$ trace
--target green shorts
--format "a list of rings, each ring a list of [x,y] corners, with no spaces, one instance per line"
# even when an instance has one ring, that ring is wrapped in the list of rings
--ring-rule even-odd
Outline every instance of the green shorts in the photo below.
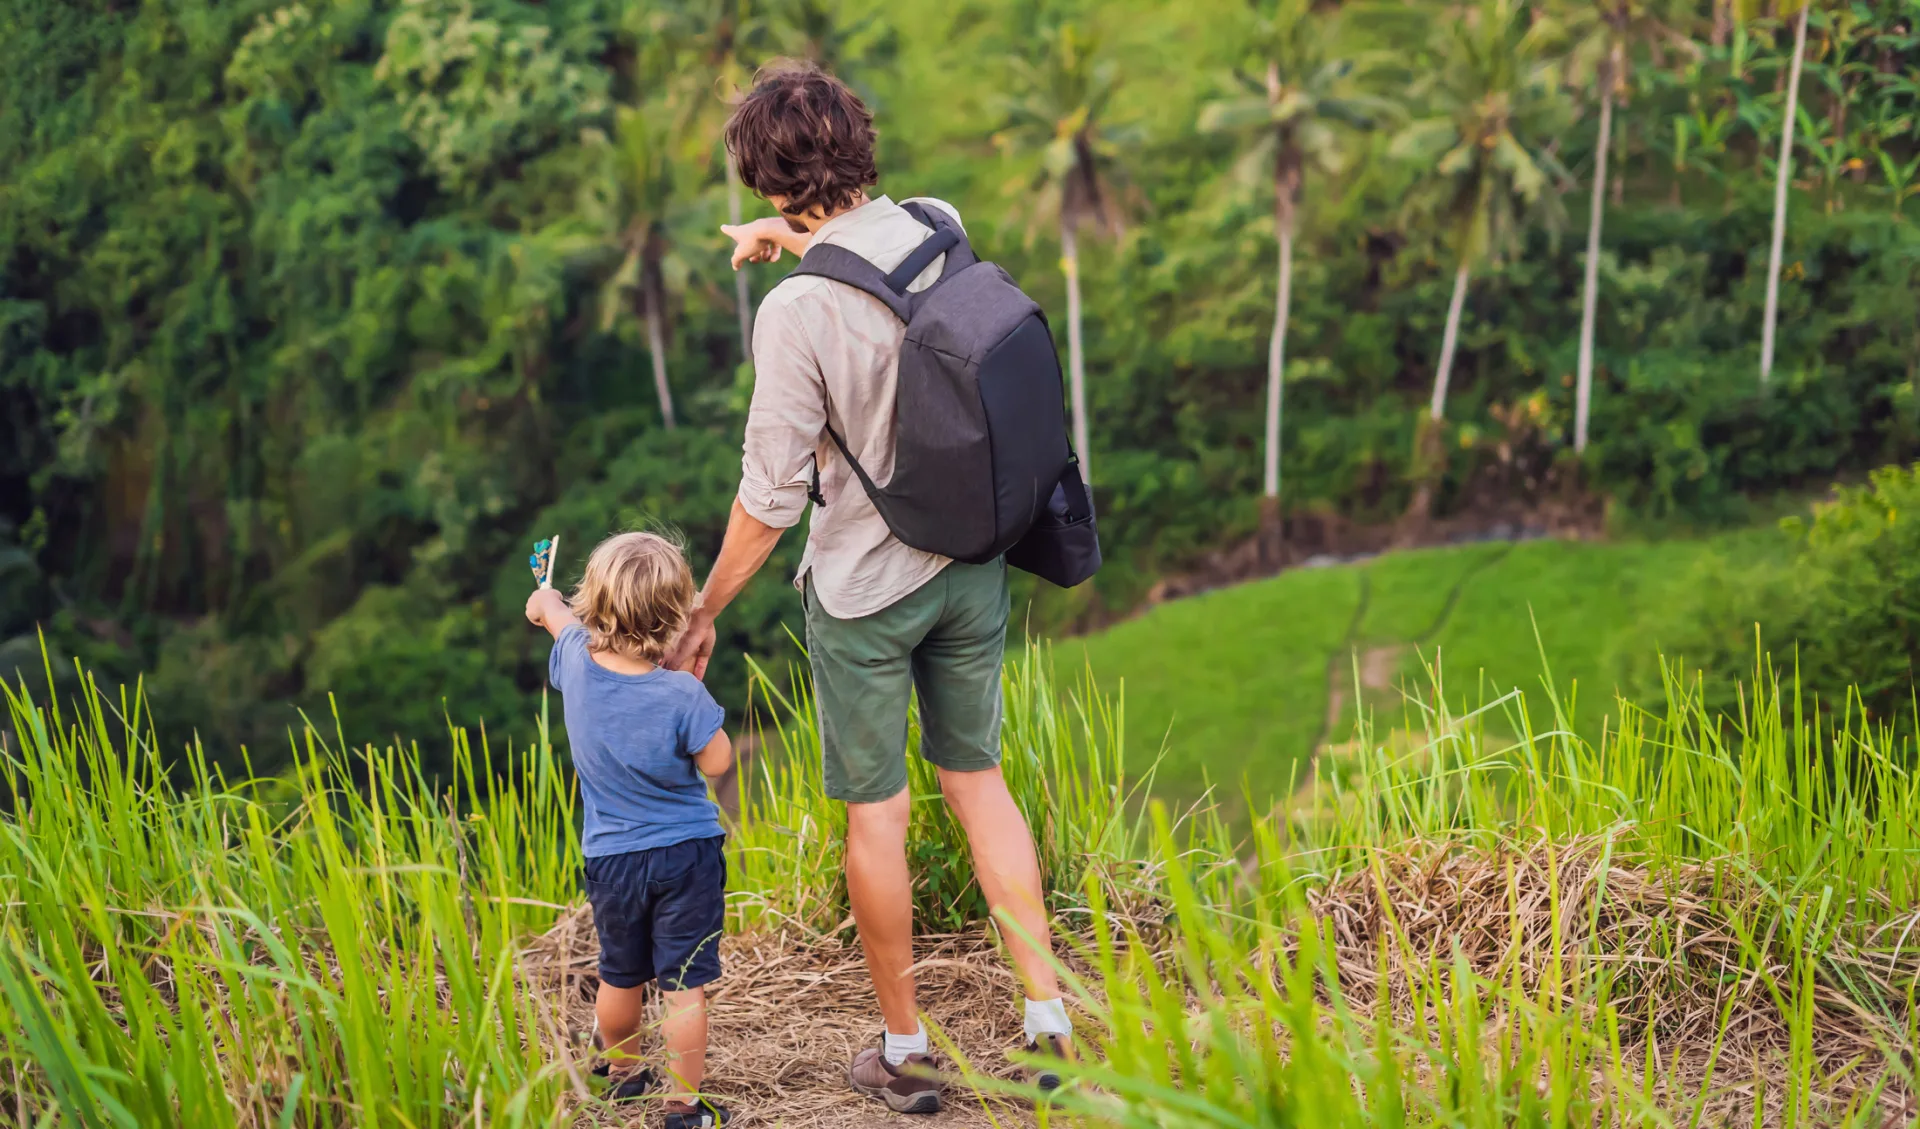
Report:
[[[998,560],[984,565],[951,564],[923,586],[877,613],[851,619],[835,619],[820,607],[809,576],[805,593],[806,634],[823,752],[825,789],[830,797],[855,804],[890,799],[908,785],[906,755],[910,693],[918,692],[922,758],[943,769],[976,772],[999,765],[1002,710],[1001,676],[1009,611],[1006,564]]]

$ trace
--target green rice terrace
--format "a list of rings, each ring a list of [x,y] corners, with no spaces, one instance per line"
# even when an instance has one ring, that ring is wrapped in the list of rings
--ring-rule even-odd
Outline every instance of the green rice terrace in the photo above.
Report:
[[[1735,552],[1770,549],[1770,538],[1758,530],[1696,540],[1605,543],[1550,541],[1491,543],[1390,553],[1365,562],[1300,570],[1162,605],[1096,635],[1058,647],[1058,662],[1091,671],[1104,691],[1123,698],[1134,753],[1160,751],[1156,793],[1190,800],[1213,787],[1225,802],[1268,802],[1309,778],[1313,752],[1348,740],[1362,711],[1386,728],[1404,722],[1409,689],[1439,683],[1456,706],[1524,686],[1542,703],[1550,687],[1580,732],[1596,735],[1616,708],[1615,690],[1658,681],[1657,650],[1684,626],[1701,563]]]

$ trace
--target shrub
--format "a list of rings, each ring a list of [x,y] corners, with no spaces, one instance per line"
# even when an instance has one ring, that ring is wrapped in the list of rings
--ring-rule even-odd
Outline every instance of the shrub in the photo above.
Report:
[[[1832,500],[1816,506],[1810,520],[1792,517],[1781,524],[1793,551],[1782,561],[1720,562],[1700,582],[1703,606],[1682,641],[1681,652],[1710,672],[1709,682],[1730,682],[1754,670],[1758,646],[1796,657],[1799,682],[1831,710],[1861,707],[1871,721],[1909,732],[1916,728],[1915,669],[1920,663],[1920,465],[1887,467],[1872,473],[1866,486],[1836,488]],[[1739,708],[1731,688],[1715,703],[1723,708]]]

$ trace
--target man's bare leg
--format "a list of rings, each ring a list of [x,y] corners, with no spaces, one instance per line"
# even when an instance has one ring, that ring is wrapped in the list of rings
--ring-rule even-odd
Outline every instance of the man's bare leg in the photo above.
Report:
[[[909,971],[912,964],[912,889],[905,848],[910,816],[910,793],[904,789],[892,798],[874,803],[849,803],[846,866],[848,890],[855,923],[887,1031],[898,1036],[912,1036],[920,1031],[914,979]]]
[[[991,910],[1009,917],[1032,942],[1004,929],[1014,967],[1029,1000],[1053,1000],[1061,994],[1051,959],[1049,922],[1041,889],[1040,873],[1030,829],[1010,794],[1000,767],[975,772],[938,771],[943,796],[967,835],[977,877]]]

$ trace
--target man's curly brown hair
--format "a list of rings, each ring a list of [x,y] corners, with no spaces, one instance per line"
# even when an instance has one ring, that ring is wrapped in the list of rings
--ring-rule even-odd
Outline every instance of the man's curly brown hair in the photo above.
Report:
[[[758,195],[784,197],[783,211],[790,216],[804,216],[817,207],[824,216],[851,206],[864,188],[877,182],[871,112],[843,82],[812,65],[786,62],[769,65],[757,75],[753,87],[732,112],[725,129],[725,141],[743,183]]]

